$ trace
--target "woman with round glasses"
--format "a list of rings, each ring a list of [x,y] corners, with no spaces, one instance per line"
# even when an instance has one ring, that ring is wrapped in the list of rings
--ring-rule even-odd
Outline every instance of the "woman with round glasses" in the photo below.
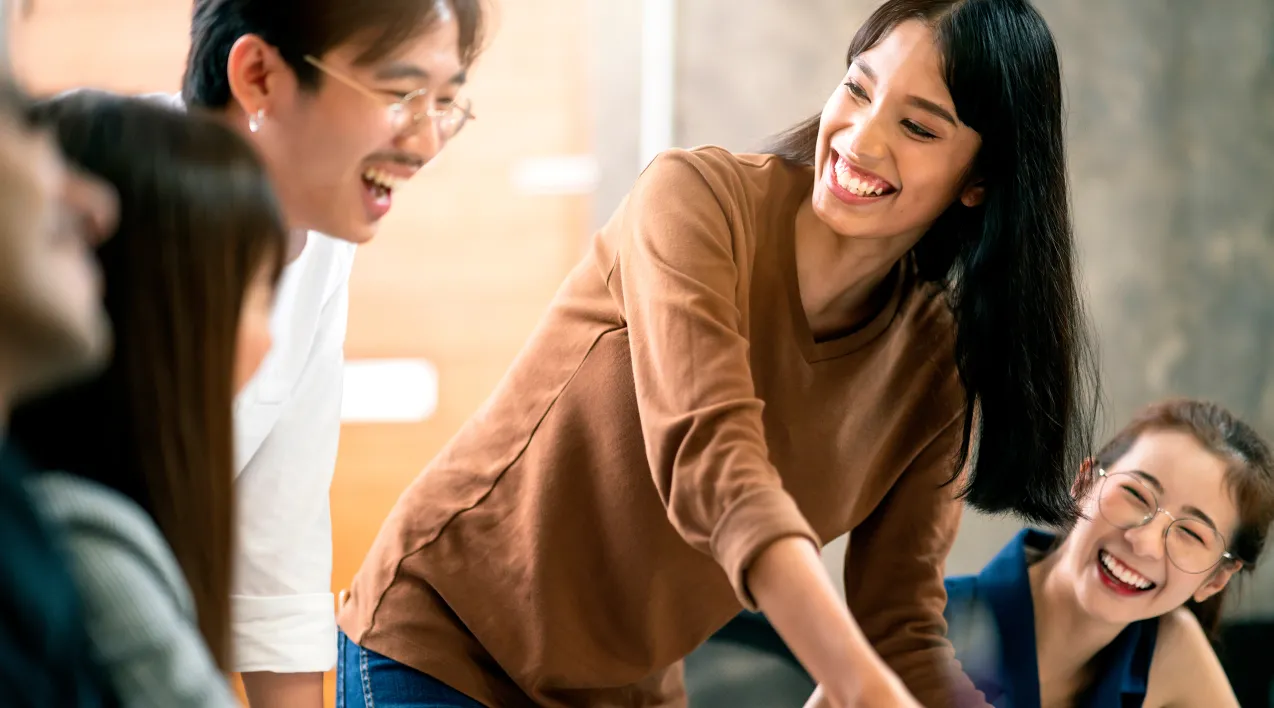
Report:
[[[1059,706],[1238,706],[1210,642],[1231,576],[1254,566],[1274,521],[1274,457],[1256,432],[1221,407],[1200,401],[1167,401],[1148,407],[1082,468],[1073,490],[1083,509],[1083,518],[1062,536],[1025,529],[977,575],[947,579],[949,635],[965,670],[994,706],[1020,708]]]

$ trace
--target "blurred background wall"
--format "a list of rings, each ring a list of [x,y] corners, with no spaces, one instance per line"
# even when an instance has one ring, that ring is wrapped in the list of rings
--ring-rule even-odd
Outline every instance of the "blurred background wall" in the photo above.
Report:
[[[594,228],[612,211],[655,149],[711,143],[746,151],[797,120],[818,111],[844,72],[844,48],[875,0],[642,0],[502,0],[491,46],[473,71],[470,90],[478,120],[398,197],[399,205],[374,243],[361,249],[354,272],[347,356],[356,367],[405,358],[437,373],[436,397],[417,418],[381,424],[360,417],[345,426],[332,498],[336,541],[334,588],[347,583],[394,498],[493,388]],[[1100,337],[1107,406],[1105,434],[1146,402],[1174,394],[1214,398],[1242,413],[1266,435],[1274,437],[1274,3],[1269,0],[1220,0],[1208,3],[1154,0],[1036,0],[1059,41],[1067,92],[1070,159],[1075,218],[1090,306]],[[15,71],[38,93],[88,85],[131,92],[177,90],[184,61],[190,3],[186,0],[35,0],[31,16],[16,22]],[[969,514],[949,563],[950,572],[975,572],[1017,528],[1016,522]],[[1239,613],[1274,617],[1274,561],[1245,583]],[[839,572],[841,547],[833,543],[827,563]]]

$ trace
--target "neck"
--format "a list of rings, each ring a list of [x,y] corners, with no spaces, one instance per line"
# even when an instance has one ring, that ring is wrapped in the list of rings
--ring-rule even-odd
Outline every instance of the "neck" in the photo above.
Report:
[[[257,144],[249,127],[247,115],[237,102],[232,101],[224,108],[216,110],[212,113],[221,122],[236,132],[251,146],[255,149],[259,157],[265,164],[276,195],[286,209],[287,203],[279,186],[279,180],[271,169],[265,155]],[[298,226],[289,226],[288,239],[284,263],[291,263],[299,257],[307,242],[308,230]]]
[[[1077,691],[1085,681],[1089,664],[1098,653],[1112,642],[1127,625],[1104,622],[1095,618],[1081,607],[1075,592],[1074,579],[1056,571],[1064,547],[1051,553],[1029,569],[1029,575],[1034,612],[1036,646],[1041,688],[1043,692],[1050,693],[1049,687],[1061,686]]]
[[[840,235],[830,229],[815,213],[811,201],[807,198],[797,212],[795,231],[796,268],[801,298],[811,329],[818,335],[847,330],[869,318],[878,311],[888,293],[884,282],[894,267],[912,245],[910,240],[895,238],[857,238]]]
[[[308,241],[308,231],[304,229],[294,228],[289,230],[288,235],[286,258],[286,263],[291,263],[297,259],[303,251]]]

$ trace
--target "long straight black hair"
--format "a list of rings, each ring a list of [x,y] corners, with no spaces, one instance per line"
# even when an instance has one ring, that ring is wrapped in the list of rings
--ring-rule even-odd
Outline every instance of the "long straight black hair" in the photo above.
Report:
[[[233,379],[240,314],[249,284],[265,268],[277,280],[285,257],[286,233],[283,217],[264,168],[246,141],[210,118],[183,114],[140,100],[81,90],[37,105],[31,112],[34,123],[52,130],[69,161],[112,184],[120,196],[118,231],[96,251],[105,282],[105,307],[116,335],[113,361],[100,376],[17,408],[11,423],[12,438],[38,468],[66,472],[97,481],[133,499],[152,516],[178,561],[195,599],[200,631],[218,665],[227,670],[230,645],[230,590],[233,543]]]
[[[964,437],[955,471],[973,457],[962,492],[973,506],[988,512],[1015,512],[1038,523],[1065,524],[1079,513],[1069,487],[1084,458],[1091,454],[1098,399],[1098,375],[1078,289],[1066,172],[1060,66],[1052,35],[1040,14],[1026,0],[888,0],[871,15],[849,44],[847,64],[905,21],[919,20],[931,27],[944,62],[943,70],[959,119],[979,134],[983,142],[970,174],[985,185],[984,203],[971,209],[957,201],[943,213],[913,250],[922,279],[946,286],[957,325],[956,360],[967,398]],[[820,120],[815,115],[775,139],[768,151],[794,163],[813,165]]]

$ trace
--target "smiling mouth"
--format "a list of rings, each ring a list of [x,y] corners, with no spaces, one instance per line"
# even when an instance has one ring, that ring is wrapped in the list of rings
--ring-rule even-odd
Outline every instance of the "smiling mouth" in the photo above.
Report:
[[[362,179],[366,187],[377,197],[388,197],[399,187],[404,180],[376,167],[369,167],[362,173]]]
[[[1138,594],[1153,589],[1158,585],[1129,567],[1117,558],[1104,550],[1100,550],[1098,556],[1099,571],[1107,585],[1124,594]]]
[[[888,196],[898,191],[893,185],[877,176],[866,172],[850,163],[844,156],[834,152],[835,159],[833,164],[836,182],[839,186],[855,196],[867,198]]]

